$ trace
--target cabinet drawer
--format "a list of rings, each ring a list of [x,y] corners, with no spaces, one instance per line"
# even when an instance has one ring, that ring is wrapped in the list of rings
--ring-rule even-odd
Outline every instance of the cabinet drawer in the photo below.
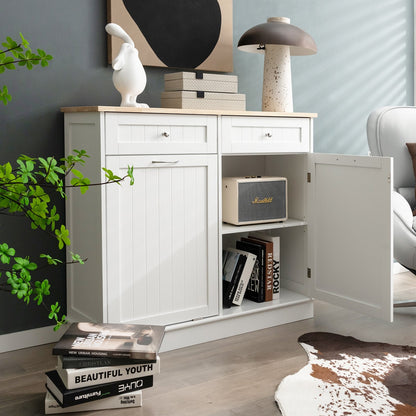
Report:
[[[178,154],[195,153],[215,153],[217,149],[217,121],[216,116],[163,114],[129,114],[107,113],[105,118],[106,136],[106,155],[137,154],[163,154],[174,153]]]
[[[286,117],[242,117],[224,116],[222,119],[222,153],[265,153],[288,152],[307,152],[312,151],[311,146],[311,125],[312,121],[310,118]]]

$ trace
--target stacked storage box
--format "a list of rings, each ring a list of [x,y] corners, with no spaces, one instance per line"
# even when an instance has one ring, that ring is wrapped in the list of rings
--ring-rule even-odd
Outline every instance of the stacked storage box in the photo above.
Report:
[[[165,75],[165,90],[162,94],[161,99],[161,106],[165,108],[199,109],[228,110],[245,111],[246,105],[245,94],[238,94],[238,77],[234,75],[214,74],[198,72],[178,72]]]

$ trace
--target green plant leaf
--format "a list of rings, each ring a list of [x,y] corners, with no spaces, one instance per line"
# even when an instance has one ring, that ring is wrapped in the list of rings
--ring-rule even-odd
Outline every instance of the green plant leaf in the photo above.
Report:
[[[10,247],[9,247],[7,243],[2,243],[4,244],[0,244],[0,261],[4,264],[10,264],[11,256],[12,258],[15,254],[15,249]]]
[[[87,191],[89,186],[91,182],[90,182],[89,178],[85,177],[84,176],[80,171],[76,169],[72,169],[71,171],[72,173],[75,177],[71,179],[71,185],[75,187],[79,187],[82,194],[83,194]]]
[[[74,254],[76,253],[71,252],[71,256],[73,261],[78,263],[83,264],[85,263],[85,260],[81,258],[82,257],[78,254]]]
[[[29,43],[24,37],[22,33],[20,32],[19,34],[21,39],[21,43],[24,48],[28,49],[30,47]]]
[[[130,179],[130,186],[134,185],[134,181],[133,170],[134,169],[133,166],[128,166],[128,171],[127,169],[128,176]]]
[[[64,225],[61,225],[60,229],[59,230],[55,230],[55,234],[58,240],[58,245],[60,250],[61,249],[66,245],[68,245],[68,247],[71,243],[69,237],[69,232]]]
[[[17,171],[21,178],[23,183],[28,183],[29,181],[33,183],[37,183],[37,181],[34,175],[33,174],[34,164],[32,160],[24,161],[17,159],[17,163],[18,163],[20,169]]]
[[[50,310],[49,316],[48,314],[49,319],[53,319],[58,320],[58,314],[60,310],[60,306],[58,302],[57,302],[53,305],[51,305]]]
[[[40,256],[38,257],[46,259],[49,265],[56,265],[64,263],[61,260],[54,258],[50,255],[46,254],[40,254]]]
[[[121,180],[121,177],[120,177],[116,175],[109,169],[102,167],[102,169],[105,173],[106,179],[107,177],[108,182],[117,182]]]
[[[57,212],[56,206],[53,206],[50,212],[50,214],[47,220],[47,224],[49,225],[51,230],[54,231],[56,222],[59,221],[60,217],[60,216]]]
[[[54,331],[57,331],[63,324],[67,323],[66,316],[67,315],[62,315],[61,319],[55,319],[56,322],[56,326],[54,327]]]

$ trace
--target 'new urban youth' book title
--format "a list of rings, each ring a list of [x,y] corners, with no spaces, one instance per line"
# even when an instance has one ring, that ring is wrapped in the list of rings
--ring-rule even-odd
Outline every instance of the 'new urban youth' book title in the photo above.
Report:
[[[72,323],[65,333],[53,348],[53,355],[93,357],[111,357],[150,360],[156,360],[165,331],[165,326],[130,324],[98,324],[86,322],[80,322],[76,323]]]

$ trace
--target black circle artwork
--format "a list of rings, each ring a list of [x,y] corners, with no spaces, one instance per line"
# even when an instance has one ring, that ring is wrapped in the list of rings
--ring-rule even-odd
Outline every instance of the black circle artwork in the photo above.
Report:
[[[217,0],[123,0],[125,7],[158,58],[168,67],[185,68],[195,68],[205,61],[217,44],[221,28],[221,10]]]

